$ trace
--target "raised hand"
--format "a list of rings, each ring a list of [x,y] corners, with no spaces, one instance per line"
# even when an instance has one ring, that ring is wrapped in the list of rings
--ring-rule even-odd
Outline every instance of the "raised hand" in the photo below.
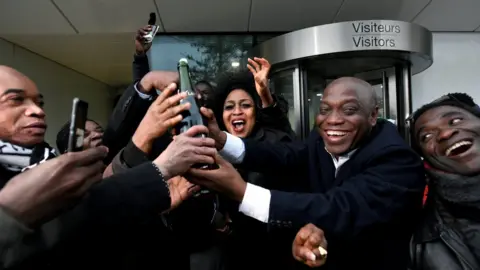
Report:
[[[179,79],[178,72],[164,71],[151,71],[145,75],[140,81],[137,86],[137,89],[141,92],[149,94],[153,91],[157,90],[162,91],[166,88],[172,83],[177,83]]]
[[[203,106],[200,110],[202,114],[207,121],[208,122],[207,124],[209,132],[209,136],[215,140],[217,150],[221,150],[225,144],[226,142],[226,134],[222,131],[220,129],[217,122],[214,114],[212,110],[204,107]]]
[[[182,93],[171,96],[176,89],[176,84],[172,83],[166,88],[162,92],[152,104],[142,120],[133,137],[132,140],[135,145],[145,153],[149,153],[151,149],[154,140],[166,133],[168,129],[173,127],[179,123],[183,118],[181,112],[190,109],[190,103],[179,104],[180,100],[186,97],[186,93]]]
[[[135,46],[136,54],[139,55],[143,55],[148,52],[148,51],[151,47],[152,43],[145,43],[143,38],[146,34],[152,30],[152,27],[148,25],[137,30],[135,37]]]

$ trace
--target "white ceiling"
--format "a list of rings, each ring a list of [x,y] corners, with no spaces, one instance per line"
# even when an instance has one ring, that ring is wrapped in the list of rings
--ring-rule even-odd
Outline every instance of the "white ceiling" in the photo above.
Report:
[[[113,86],[129,83],[131,79],[131,66],[133,47],[133,36],[136,29],[144,25],[148,19],[148,14],[155,11],[163,32],[265,32],[290,31],[321,24],[343,21],[366,19],[388,19],[408,21],[420,24],[433,31],[480,31],[480,0],[287,0],[0,0],[0,36],[30,50],[94,78]]]

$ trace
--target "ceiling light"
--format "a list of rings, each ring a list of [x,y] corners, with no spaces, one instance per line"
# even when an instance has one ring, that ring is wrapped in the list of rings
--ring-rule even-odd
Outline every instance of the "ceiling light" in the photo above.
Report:
[[[236,68],[237,67],[241,66],[240,65],[240,63],[235,61],[233,62],[231,62],[231,66]]]

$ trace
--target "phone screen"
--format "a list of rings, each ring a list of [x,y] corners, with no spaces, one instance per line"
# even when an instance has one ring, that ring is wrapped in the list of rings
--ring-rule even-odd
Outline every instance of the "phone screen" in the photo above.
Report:
[[[85,128],[87,119],[88,109],[88,103],[79,99],[80,98],[74,98],[73,103],[71,116],[71,120],[69,133],[68,152],[77,152],[83,150],[83,142],[85,134]]]

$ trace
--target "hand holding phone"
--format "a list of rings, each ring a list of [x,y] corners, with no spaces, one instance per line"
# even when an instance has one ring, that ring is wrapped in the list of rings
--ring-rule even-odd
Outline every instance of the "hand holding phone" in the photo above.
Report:
[[[67,151],[70,152],[77,152],[83,150],[83,142],[85,134],[85,128],[87,119],[88,109],[88,103],[79,99],[80,98],[74,98],[73,101],[69,134],[68,146]]]
[[[155,37],[160,27],[157,25],[156,24],[156,13],[152,12],[154,13],[150,13],[150,17],[148,23],[149,26],[151,26],[151,31],[150,31],[145,35],[143,36],[145,44],[146,43],[151,43]]]

